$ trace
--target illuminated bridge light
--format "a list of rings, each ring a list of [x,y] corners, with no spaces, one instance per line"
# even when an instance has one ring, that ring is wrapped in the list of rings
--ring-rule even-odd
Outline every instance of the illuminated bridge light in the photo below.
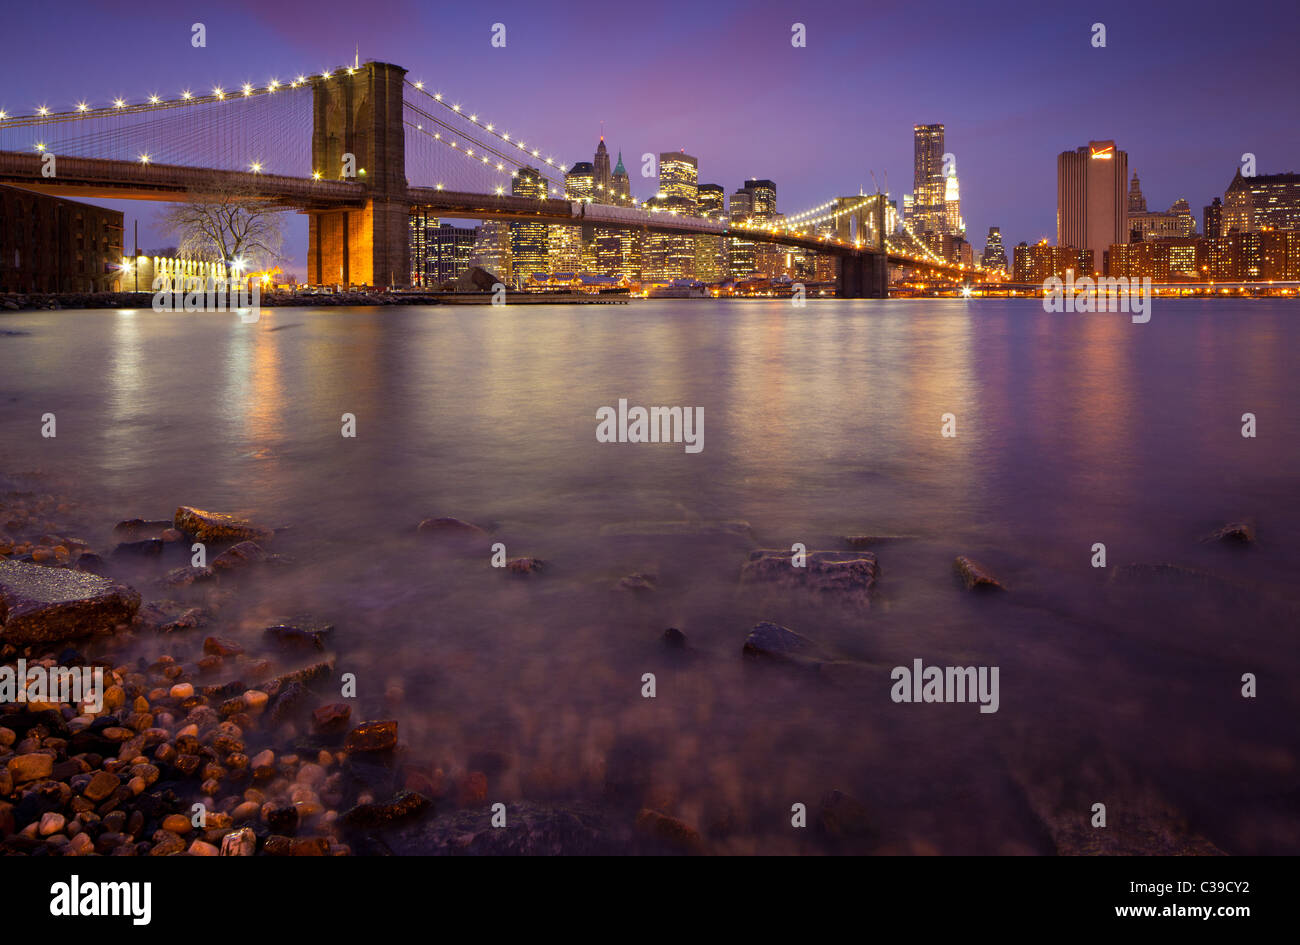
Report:
[[[424,85],[422,81],[418,81],[414,83],[416,90],[423,90]]]
[[[192,92],[188,90],[184,90],[182,94],[182,99],[187,101],[193,98]]]
[[[322,180],[322,173],[319,171],[313,171],[312,176],[314,180]]]
[[[323,79],[327,79],[331,77],[331,73],[327,70],[322,72],[321,76]]]
[[[139,159],[140,163],[145,164],[149,164],[151,159],[149,154],[144,153],[139,155]]]
[[[35,145],[35,149],[39,152],[43,152],[47,149],[43,142],[37,142]]]
[[[439,182],[436,186],[436,190],[440,190],[439,191],[443,190],[443,184]]]
[[[507,133],[503,135],[503,139],[507,142],[509,142],[510,138],[509,134]]]
[[[213,95],[220,100],[224,100],[224,90],[220,87],[216,87],[213,91]]]
[[[442,102],[442,97],[441,93],[435,93],[434,97],[436,101]]]
[[[273,91],[277,90],[280,84],[278,80],[272,79],[268,84],[268,90]]]
[[[461,108],[459,104],[456,104],[452,106],[453,110],[454,111],[458,113],[460,112]]]
[[[254,173],[261,173],[262,169],[262,164],[259,162],[253,162],[250,166],[250,170]]]
[[[252,94],[253,88],[250,83],[245,83],[242,88],[244,96],[248,96]]]
[[[355,71],[353,67],[347,67],[346,71],[348,75],[353,75]]]
[[[8,117],[6,112],[4,110],[0,110],[0,120],[3,120]]]
[[[149,95],[149,102],[152,104],[157,104],[161,101],[160,97],[156,94]]]
[[[503,186],[497,186],[495,190],[497,195],[503,195],[504,191]]]
[[[38,114],[42,116],[48,115],[49,111],[48,107],[44,106],[39,106],[37,110]]]
[[[493,131],[493,127],[495,127],[491,124],[486,125],[486,130],[491,131]]]
[[[473,122],[477,122],[477,116],[475,115],[471,115],[470,117],[470,121]]]
[[[126,104],[125,100],[121,98],[116,98],[113,103],[115,108],[123,108]]]

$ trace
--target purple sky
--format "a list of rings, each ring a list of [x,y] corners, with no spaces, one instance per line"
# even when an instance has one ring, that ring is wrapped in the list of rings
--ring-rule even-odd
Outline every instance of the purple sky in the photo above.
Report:
[[[1007,245],[1055,236],[1055,155],[1096,138],[1114,138],[1128,156],[1154,209],[1185,196],[1196,213],[1228,184],[1243,152],[1256,153],[1260,174],[1300,169],[1299,3],[1283,0],[1228,6],[1218,2],[1031,2],[926,4],[913,2],[681,2],[574,4],[367,1],[363,3],[233,0],[219,5],[141,0],[129,4],[68,0],[59,4],[10,4],[5,14],[5,57],[0,66],[0,108],[26,114],[42,103],[61,110],[82,99],[95,102],[254,82],[336,66],[353,58],[389,60],[568,163],[590,159],[603,121],[610,148],[623,151],[637,197],[653,193],[652,182],[639,177],[641,153],[684,148],[699,158],[701,180],[735,190],[746,177],[770,177],[778,186],[779,209],[787,214],[872,185],[871,170],[898,200],[911,189],[913,123],[944,122],[961,183],[963,214],[978,253],[989,225],[1001,225]],[[169,241],[151,229],[155,205],[125,201],[128,230],[138,216],[145,248]],[[285,246],[302,276],[305,224],[296,216]],[[191,48],[190,25],[206,23],[207,48]],[[1090,45],[1092,23],[1106,24],[1107,48]],[[793,23],[807,25],[807,48],[791,46]],[[507,47],[491,47],[492,24],[506,25]]]

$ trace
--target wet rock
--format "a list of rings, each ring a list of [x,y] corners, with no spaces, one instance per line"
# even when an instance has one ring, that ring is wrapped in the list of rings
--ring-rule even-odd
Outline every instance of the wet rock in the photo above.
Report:
[[[334,664],[332,660],[325,660],[281,675],[275,678],[268,688],[277,690],[286,686],[291,683],[297,683],[305,686],[321,678],[326,677],[332,674]]]
[[[1256,539],[1254,524],[1247,522],[1232,522],[1221,527],[1200,539],[1202,543],[1219,543],[1243,545],[1253,545]]]
[[[312,838],[296,838],[291,840],[289,846],[289,856],[328,856],[330,849],[328,839],[323,837],[316,837]]]
[[[398,724],[396,720],[366,721],[348,733],[345,744],[347,751],[364,752],[376,752],[390,750],[396,746]]]
[[[1005,590],[1002,583],[980,564],[969,557],[964,555],[958,555],[954,561],[954,568],[968,590]]]
[[[664,645],[672,649],[684,649],[687,645],[687,640],[685,634],[677,628],[669,628],[664,631],[662,638]]]
[[[699,832],[693,827],[678,819],[644,807],[636,816],[636,829],[644,835],[663,842],[680,852],[694,854],[702,852],[703,843]]]
[[[507,567],[511,574],[528,575],[539,573],[543,568],[545,563],[540,559],[532,557],[517,557],[507,561]]]
[[[87,783],[82,792],[83,796],[95,803],[101,802],[121,786],[120,778],[116,775],[102,770],[95,773],[91,780]]]
[[[203,542],[226,542],[265,541],[274,537],[273,531],[232,515],[201,510],[191,507],[181,506],[176,511],[173,524],[175,528]]]
[[[294,681],[281,687],[273,699],[269,701],[266,713],[268,719],[275,725],[293,718],[303,706],[308,695],[306,688],[301,683]]]
[[[297,808],[291,804],[271,806],[263,811],[263,818],[268,827],[273,831],[280,834],[287,835],[296,832],[299,822],[299,814]]]
[[[222,838],[219,856],[253,856],[256,849],[256,835],[251,828],[246,827],[232,832]]]
[[[227,657],[238,656],[244,652],[243,646],[231,640],[210,636],[204,640],[203,649],[205,654]]]
[[[116,625],[130,622],[140,606],[140,595],[137,591],[96,575],[62,568],[49,568],[24,562],[0,560],[0,641],[20,645],[35,643],[55,643],[78,637],[112,630]]]
[[[325,647],[322,635],[318,632],[307,630],[294,626],[275,626],[265,629],[263,634],[266,639],[280,648],[287,651],[298,650],[310,650],[323,651]]]
[[[340,732],[346,728],[350,718],[351,708],[348,703],[334,703],[318,707],[313,713],[313,730],[322,734],[332,734]]]
[[[189,586],[193,584],[211,580],[216,577],[216,573],[211,566],[200,567],[182,566],[169,570],[163,580],[166,585],[174,587]]]
[[[650,573],[635,573],[621,577],[615,586],[616,590],[640,594],[649,594],[658,590],[658,576]]]
[[[161,539],[146,539],[137,541],[125,542],[118,544],[111,553],[111,557],[117,558],[122,557],[155,557],[162,554],[164,543]]]
[[[184,851],[187,845],[184,839],[176,834],[166,830],[160,829],[153,834],[152,839],[153,844],[149,852],[149,856],[160,856],[175,855]]]
[[[376,803],[360,804],[347,811],[343,816],[344,823],[353,828],[383,826],[421,815],[432,807],[432,801],[420,793],[408,791],[401,791],[389,803]]]
[[[767,659],[807,666],[814,666],[829,658],[829,654],[812,639],[780,625],[765,621],[756,625],[747,636],[742,649],[743,654],[748,657]]]
[[[212,566],[218,570],[225,571],[231,571],[241,569],[266,560],[268,556],[262,547],[253,541],[242,541],[218,555],[212,562]]]
[[[417,530],[425,535],[465,538],[475,538],[487,536],[487,531],[476,525],[453,517],[426,518],[419,523]]]
[[[742,567],[741,584],[803,589],[859,607],[868,607],[879,569],[876,556],[870,552],[810,551],[805,553],[803,566],[795,567],[792,552],[783,550],[758,550],[751,553],[749,561]]]
[[[113,534],[126,541],[135,541],[148,537],[157,537],[162,530],[170,526],[171,522],[163,520],[145,520],[138,518],[120,521],[113,529]]]

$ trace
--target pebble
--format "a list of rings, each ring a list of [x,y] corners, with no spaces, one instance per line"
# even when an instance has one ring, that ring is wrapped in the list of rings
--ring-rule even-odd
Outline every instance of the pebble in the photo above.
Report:
[[[218,856],[221,852],[218,847],[204,841],[196,840],[190,846],[188,851],[191,855],[204,856]]]
[[[40,836],[50,836],[63,831],[66,822],[64,815],[54,812],[47,812],[41,818],[39,824],[39,832]]]
[[[182,700],[187,699],[193,696],[195,691],[193,685],[188,683],[179,683],[171,687],[169,694],[172,698]]]
[[[162,822],[162,829],[178,835],[183,835],[189,832],[192,826],[189,818],[182,814],[172,814],[164,818]]]

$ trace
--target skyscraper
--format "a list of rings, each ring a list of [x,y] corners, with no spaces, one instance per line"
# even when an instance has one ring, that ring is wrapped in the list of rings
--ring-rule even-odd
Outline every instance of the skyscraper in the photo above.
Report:
[[[1104,271],[1104,255],[1112,244],[1120,244],[1129,242],[1126,186],[1128,181],[1126,152],[1117,149],[1113,140],[1090,141],[1087,146],[1058,155],[1058,246],[1092,251],[1093,264]]]
[[[659,157],[659,193],[647,205],[665,212],[694,215],[698,213],[698,161],[696,157],[680,152],[662,152]],[[695,277],[695,237],[688,235],[662,234],[647,234],[645,267],[650,278],[674,280]]]
[[[1008,264],[1000,232],[1000,227],[990,226],[988,232],[985,249],[981,258],[980,266],[986,269],[1008,271]]]
[[[662,152],[659,157],[659,194],[672,206],[683,212],[694,213],[697,205],[698,179],[698,159],[682,152]]]
[[[944,233],[956,235],[963,235],[965,231],[965,224],[961,216],[959,182],[955,172],[945,178],[944,209]]]
[[[1224,235],[1233,232],[1259,232],[1266,229],[1281,230],[1300,229],[1300,173],[1287,173],[1243,177],[1239,168],[1223,197],[1222,228]]]
[[[624,166],[621,151],[618,155],[617,163],[612,174],[612,183],[611,187],[613,195],[612,203],[626,204],[630,197],[630,183],[629,176]]]
[[[1141,190],[1138,176],[1135,172],[1132,177],[1128,196],[1127,209],[1130,214],[1145,212],[1147,208],[1146,200]]]
[[[544,223],[525,221],[510,222],[511,248],[515,281],[525,280],[533,273],[547,272],[548,267],[548,245],[549,241],[548,226]],[[512,195],[539,199],[547,196],[547,183],[537,168],[525,166],[519,169],[512,181]]]
[[[727,241],[721,236],[700,235],[696,237],[696,277],[702,281],[711,283],[723,281],[727,277],[725,246]],[[707,219],[717,221],[726,220],[724,187],[716,184],[703,184],[698,186],[698,212]]]
[[[945,152],[945,125],[941,124],[914,125],[914,174],[912,224],[913,231],[925,238],[924,234],[931,234],[926,240],[933,248],[938,249],[941,235],[946,231],[945,204],[945,183],[943,175],[943,156]]]
[[[600,196],[597,202],[609,202],[605,197],[610,190],[612,183],[612,176],[608,151],[602,133],[594,157],[594,163],[588,166],[593,167],[593,191]]]
[[[734,279],[748,278],[755,271],[754,252],[755,245],[752,241],[730,238],[728,249],[728,263],[730,276]],[[740,223],[750,220],[753,212],[753,194],[742,187],[730,197],[729,215],[732,223]]]
[[[1203,207],[1203,235],[1208,239],[1219,238],[1222,234],[1223,205],[1220,197],[1215,197],[1210,205]]]
[[[499,220],[484,220],[476,229],[476,238],[471,257],[471,264],[479,266],[497,276],[503,283],[508,284],[512,281],[511,244],[510,226],[508,222]]]

